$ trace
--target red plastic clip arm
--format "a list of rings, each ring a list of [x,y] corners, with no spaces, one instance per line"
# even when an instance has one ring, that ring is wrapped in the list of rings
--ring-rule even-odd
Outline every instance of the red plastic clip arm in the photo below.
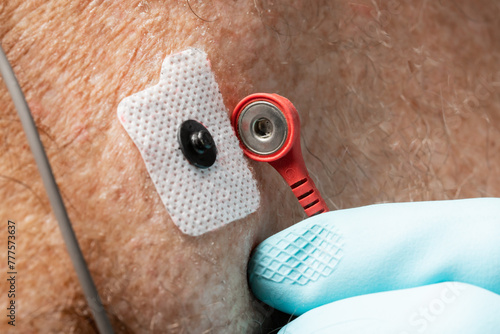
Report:
[[[277,94],[271,94],[259,93],[248,96],[238,103],[233,112],[231,120],[234,128],[240,141],[240,145],[247,156],[256,161],[266,162],[270,163],[289,185],[307,215],[311,216],[329,211],[326,204],[309,175],[303,159],[300,142],[300,122],[297,110],[289,100]],[[253,152],[242,142],[238,127],[238,121],[242,111],[250,104],[258,101],[264,101],[270,103],[279,109],[283,114],[286,120],[287,126],[287,136],[282,146],[274,153],[263,155]]]

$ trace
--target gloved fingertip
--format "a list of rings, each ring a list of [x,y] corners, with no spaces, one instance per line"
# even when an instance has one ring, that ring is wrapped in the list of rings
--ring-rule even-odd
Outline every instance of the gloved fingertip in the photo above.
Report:
[[[267,239],[256,248],[248,266],[249,282],[252,291],[260,300],[281,311],[291,314],[301,314],[312,308],[317,306],[318,299],[313,285],[319,278],[331,275],[342,258],[343,254],[342,248],[343,242],[341,234],[329,220],[326,213],[306,220]]]

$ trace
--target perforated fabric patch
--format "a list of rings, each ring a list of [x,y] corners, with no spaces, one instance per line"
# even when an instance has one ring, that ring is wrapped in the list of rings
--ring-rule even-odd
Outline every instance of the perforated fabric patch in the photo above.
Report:
[[[198,49],[191,48],[169,56],[163,61],[159,84],[121,100],[118,109],[118,117],[121,123],[138,148],[156,188],[173,221],[181,231],[189,235],[197,236],[213,230],[244,217],[253,212],[259,207],[260,195],[256,183],[244,157],[231,124],[208,59],[206,53]],[[178,141],[178,130],[182,122],[190,119],[196,120],[205,126],[213,137],[218,152],[215,164],[206,169],[200,169],[189,163],[182,153]]]

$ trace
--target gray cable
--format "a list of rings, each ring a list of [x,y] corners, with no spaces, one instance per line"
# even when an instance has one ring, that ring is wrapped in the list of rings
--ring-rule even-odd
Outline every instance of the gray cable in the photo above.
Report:
[[[104,334],[114,333],[110,323],[80,248],[70,221],[44,149],[42,144],[34,121],[22,91],[3,49],[0,44],[0,72],[10,93],[23,127],[40,173],[53,211],[55,215],[69,254],[90,308],[91,308],[95,321],[100,332]]]

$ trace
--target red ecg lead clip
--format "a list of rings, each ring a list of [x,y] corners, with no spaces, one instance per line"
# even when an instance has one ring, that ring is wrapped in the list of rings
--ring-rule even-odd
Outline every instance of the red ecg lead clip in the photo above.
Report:
[[[302,156],[300,141],[300,122],[298,112],[289,100],[277,94],[258,93],[250,95],[240,101],[232,113],[231,122],[240,141],[240,145],[247,156],[256,161],[267,162],[276,169],[288,184],[308,216],[314,215],[329,211],[326,204],[309,175]]]

